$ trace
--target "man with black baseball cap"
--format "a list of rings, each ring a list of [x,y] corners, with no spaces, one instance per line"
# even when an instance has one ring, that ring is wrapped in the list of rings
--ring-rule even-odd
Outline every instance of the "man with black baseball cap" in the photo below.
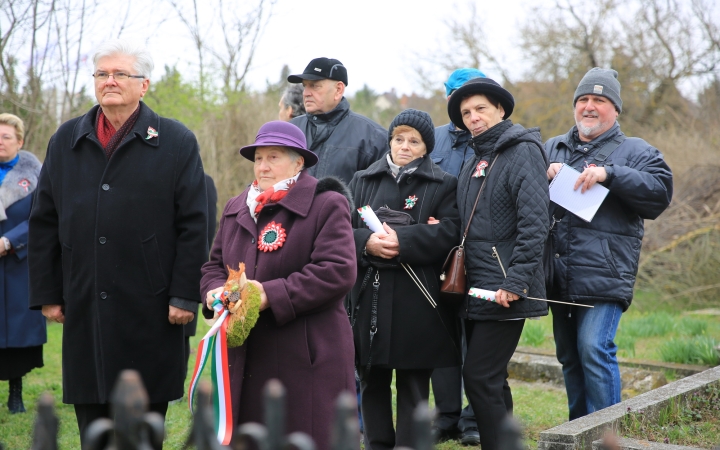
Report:
[[[323,57],[312,60],[302,73],[288,76],[288,83],[302,83],[304,87],[303,96],[306,114],[292,119],[291,122],[305,132],[308,149],[316,153],[320,161],[314,166],[306,170],[317,179],[327,176],[337,176],[348,184],[355,172],[365,169],[388,152],[387,131],[376,123],[365,117],[350,111],[349,103],[344,96],[345,88],[348,84],[347,68],[338,60]]]

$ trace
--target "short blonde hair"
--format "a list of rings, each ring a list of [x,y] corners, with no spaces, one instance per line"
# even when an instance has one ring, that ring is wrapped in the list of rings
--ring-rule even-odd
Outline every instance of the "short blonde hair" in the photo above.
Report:
[[[421,142],[422,140],[424,144],[424,140],[422,138],[422,134],[416,129],[408,125],[399,125],[393,129],[391,139],[397,136],[398,134],[408,132],[412,132],[414,131],[419,137],[420,135]]]
[[[18,116],[8,113],[2,113],[0,116],[0,125],[8,125],[14,127],[17,140],[22,142],[24,139],[24,124],[22,120]]]

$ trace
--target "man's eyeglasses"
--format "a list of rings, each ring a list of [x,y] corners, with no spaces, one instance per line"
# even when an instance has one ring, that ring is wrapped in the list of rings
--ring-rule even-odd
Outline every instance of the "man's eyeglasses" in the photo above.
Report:
[[[123,72],[119,72],[111,73],[100,71],[98,71],[92,74],[96,81],[107,81],[111,75],[116,81],[122,81],[131,78],[143,79],[146,78],[142,75],[131,75]]]

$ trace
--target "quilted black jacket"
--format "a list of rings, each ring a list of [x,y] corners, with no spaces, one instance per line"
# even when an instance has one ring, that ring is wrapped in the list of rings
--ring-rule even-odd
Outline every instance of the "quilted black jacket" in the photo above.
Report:
[[[510,304],[510,308],[505,308],[495,303],[466,295],[465,306],[459,315],[474,320],[501,320],[533,317],[547,315],[547,305],[543,302],[525,299],[527,297],[545,298],[542,254],[549,227],[549,198],[546,171],[547,163],[538,128],[527,129],[515,123],[499,137],[493,148],[484,154],[476,150],[476,155],[466,163],[459,176],[457,201],[462,221],[461,233],[465,230],[475,200],[484,177],[476,178],[472,176],[478,163],[483,159],[491,165],[496,157],[496,162],[488,174],[487,183],[479,201],[465,242],[467,279],[468,287],[478,288],[495,291],[501,288],[519,295],[521,299]],[[507,272],[507,278],[503,273],[500,261]],[[499,259],[495,257],[493,247],[498,251]]]

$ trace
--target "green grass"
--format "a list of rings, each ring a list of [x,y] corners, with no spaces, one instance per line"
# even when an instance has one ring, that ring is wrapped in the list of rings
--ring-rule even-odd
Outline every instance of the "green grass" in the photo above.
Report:
[[[663,361],[667,362],[713,366],[720,364],[720,357],[715,349],[718,345],[719,341],[712,337],[704,336],[694,336],[689,338],[674,338],[665,342],[659,347],[658,351]]]
[[[541,345],[545,343],[547,337],[545,323],[540,320],[526,320],[520,340],[519,345],[524,346],[540,347]],[[552,334],[550,331],[550,337]]]
[[[35,415],[36,401],[43,392],[50,392],[55,399],[55,406],[60,425],[58,442],[60,450],[75,450],[80,448],[79,436],[73,406],[62,403],[61,354],[62,325],[51,323],[48,327],[48,342],[44,347],[44,367],[31,372],[23,378],[23,397],[27,413],[10,415],[7,409],[8,382],[0,382],[0,442],[4,445],[6,450],[30,449]],[[184,397],[182,402],[170,404],[166,418],[166,437],[164,448],[170,450],[180,450],[188,433],[191,416],[187,407],[187,397]],[[196,349],[199,340],[209,327],[201,320],[198,326],[198,335],[191,340],[192,348]],[[194,350],[190,360],[190,366],[194,364],[195,357]],[[188,375],[185,392],[187,392]],[[206,369],[204,377],[208,376]]]

